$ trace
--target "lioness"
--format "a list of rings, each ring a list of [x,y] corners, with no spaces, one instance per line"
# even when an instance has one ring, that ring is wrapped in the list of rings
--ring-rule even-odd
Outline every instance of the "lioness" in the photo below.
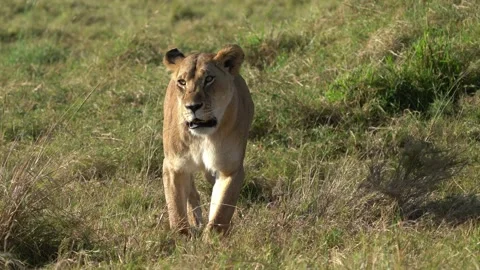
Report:
[[[243,163],[249,129],[254,115],[254,105],[248,88],[239,71],[245,55],[239,45],[228,45],[215,54],[205,53],[197,53],[186,56],[177,49],[172,49],[165,54],[163,63],[172,72],[164,102],[163,144],[165,157],[163,163],[163,182],[169,217],[170,227],[186,234],[190,233],[189,222],[196,226],[202,226],[202,216],[199,194],[195,187],[193,174],[201,170],[210,182],[214,183],[208,219],[207,230],[213,230],[224,233],[228,230],[244,178],[244,170]]]

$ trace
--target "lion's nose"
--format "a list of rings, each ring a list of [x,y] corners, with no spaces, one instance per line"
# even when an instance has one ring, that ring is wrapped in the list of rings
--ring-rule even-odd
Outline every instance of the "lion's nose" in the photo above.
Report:
[[[185,106],[186,108],[190,110],[194,113],[203,106],[203,103],[200,103],[196,104],[190,104]]]

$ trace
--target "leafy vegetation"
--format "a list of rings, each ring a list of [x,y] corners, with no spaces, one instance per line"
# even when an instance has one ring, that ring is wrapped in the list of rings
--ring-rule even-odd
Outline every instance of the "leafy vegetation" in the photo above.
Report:
[[[265,1],[116,1],[8,0],[0,6],[0,204],[0,268],[19,269],[33,267],[52,269],[132,268],[339,268],[478,269],[480,249],[480,162],[480,5],[473,0],[405,1],[341,0]],[[230,237],[206,244],[198,237],[187,239],[169,231],[161,177],[162,147],[161,138],[163,96],[169,76],[161,63],[164,51],[174,46],[186,53],[194,51],[216,51],[229,42],[241,45],[247,56],[241,72],[251,89],[256,109],[245,161],[247,175]],[[198,176],[198,184],[206,210],[212,188]]]

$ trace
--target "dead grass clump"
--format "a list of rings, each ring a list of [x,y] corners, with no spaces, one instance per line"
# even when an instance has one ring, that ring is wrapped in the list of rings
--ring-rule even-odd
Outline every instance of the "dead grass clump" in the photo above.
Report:
[[[14,257],[14,255],[10,253],[8,253],[0,252],[0,268],[4,269],[13,270],[27,269],[26,264],[23,262]]]
[[[415,39],[419,31],[412,25],[404,21],[397,21],[387,27],[381,28],[374,32],[367,41],[365,48],[358,53],[361,58],[368,58],[377,61],[381,61],[384,57],[388,55],[394,58],[400,57],[405,49],[408,48]]]
[[[70,249],[77,250],[89,245],[89,229],[81,225],[81,219],[56,206],[55,200],[62,192],[63,185],[53,179],[53,173],[63,165],[55,164],[54,160],[45,156],[44,148],[41,144],[34,146],[26,157],[15,157],[15,144],[8,152],[4,153],[0,166],[0,185],[1,189],[0,204],[0,246],[2,254],[0,260],[4,261],[3,266],[14,267],[26,264],[33,266],[41,266],[56,259],[58,253],[62,246],[66,246]]]
[[[349,226],[351,221],[349,216],[353,216],[355,205],[357,204],[355,195],[356,191],[356,185],[360,182],[365,171],[365,168],[359,164],[357,160],[345,158],[337,160],[333,163],[320,163],[307,167],[301,167],[299,177],[292,181],[286,181],[279,182],[273,190],[274,197],[279,201],[273,201],[271,205],[286,209],[287,215],[295,216],[305,221],[311,221],[322,220],[327,224],[335,224],[339,226]]]
[[[47,201],[48,196],[45,192],[49,189],[40,188],[40,186],[45,186],[49,184],[49,177],[45,173],[45,168],[38,167],[39,156],[34,154],[30,156],[23,161],[18,163],[13,167],[9,167],[8,160],[14,150],[12,147],[2,160],[0,185],[2,185],[3,192],[0,202],[0,238],[3,252],[8,252],[12,250],[18,251],[17,246],[22,240],[22,236],[31,233],[22,226],[28,223],[30,218],[45,209],[43,202]],[[38,247],[41,243],[30,243]],[[29,228],[34,230],[36,228]]]
[[[281,33],[275,34],[271,33],[266,37],[257,37],[253,39],[245,45],[247,63],[260,70],[273,66],[278,59],[277,58],[284,53],[291,53],[296,51],[300,51],[309,45],[312,39],[310,35],[303,33]]]

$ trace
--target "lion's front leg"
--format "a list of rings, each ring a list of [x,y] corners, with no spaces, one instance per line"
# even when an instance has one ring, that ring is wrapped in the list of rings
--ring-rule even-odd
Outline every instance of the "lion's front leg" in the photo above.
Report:
[[[217,179],[214,184],[211,201],[207,230],[214,230],[218,232],[225,233],[228,231],[232,217],[234,213],[244,178],[244,171],[243,166],[238,170],[230,175],[226,175],[221,172],[218,172]]]
[[[192,175],[191,180],[191,188],[190,193],[188,199],[188,212],[189,220],[190,224],[197,226],[195,227],[200,227],[203,225],[202,216],[202,211],[200,201],[200,195],[197,190],[195,186],[194,180]]]
[[[187,213],[187,201],[190,195],[191,187],[191,175],[187,173],[179,171],[175,171],[166,166],[164,161],[163,172],[163,180],[165,196],[167,205],[170,225],[170,228],[177,230],[185,234],[189,234],[189,227]]]

